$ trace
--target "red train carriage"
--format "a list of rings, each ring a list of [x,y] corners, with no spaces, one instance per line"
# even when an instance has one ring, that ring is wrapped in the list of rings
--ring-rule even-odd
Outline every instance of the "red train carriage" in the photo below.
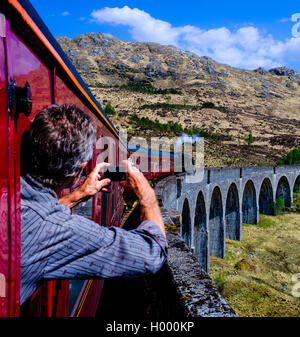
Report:
[[[102,137],[111,137],[115,148],[106,151],[107,155],[120,146],[120,154],[126,158],[127,154],[126,144],[122,143],[116,130],[44,24],[34,9],[28,1],[1,0],[0,7],[0,125],[1,152],[0,183],[1,198],[0,243],[0,316],[20,316],[20,256],[21,252],[20,233],[20,186],[21,142],[24,131],[28,130],[30,123],[38,112],[53,103],[73,103],[92,117],[97,128],[97,145],[94,150],[94,155],[85,174],[89,172],[104,150],[100,147]],[[91,316],[95,314],[103,285],[103,280],[48,281],[33,294],[21,309],[22,314],[33,316]],[[109,194],[99,193],[87,202],[75,208],[74,212],[84,215],[104,226],[119,225],[123,207],[122,192],[119,183],[114,183],[113,192]],[[119,160],[119,152],[115,151],[113,164],[117,164]],[[69,193],[68,189],[62,193]]]
[[[130,155],[134,155],[133,151],[128,152],[127,144],[123,142],[115,128],[87,87],[28,0],[1,0],[0,7],[0,134],[2,164],[0,168],[0,207],[1,211],[0,232],[0,316],[27,316],[95,316],[103,285],[104,280],[61,280],[45,282],[20,309],[20,257],[21,253],[20,230],[20,179],[21,165],[26,159],[22,146],[22,137],[37,113],[51,104],[73,103],[92,117],[97,128],[97,141],[94,151],[94,155],[83,175],[87,175],[97,162],[107,161],[115,165]],[[76,206],[72,211],[105,226],[120,226],[124,202],[122,195],[123,191],[119,183],[114,182],[111,194],[100,193],[86,202]],[[145,174],[148,179],[156,179],[174,172],[174,154],[170,153],[140,149],[135,159],[137,165],[142,159],[148,164]],[[67,189],[62,194],[71,192]]]
[[[173,152],[168,152],[142,148],[133,144],[128,143],[127,146],[131,158],[133,163],[140,169],[149,180],[155,180],[174,173],[175,161],[175,157]]]

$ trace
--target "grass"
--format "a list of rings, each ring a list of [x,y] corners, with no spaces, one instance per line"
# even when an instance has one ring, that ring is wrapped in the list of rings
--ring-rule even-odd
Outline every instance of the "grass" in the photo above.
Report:
[[[262,228],[267,228],[274,225],[274,221],[270,218],[263,215],[260,215],[260,217],[259,221],[257,225]]]
[[[300,272],[300,257],[299,253],[300,239],[300,213],[288,213],[276,216],[268,216],[260,215],[259,225],[243,225],[242,241],[226,240],[226,254],[224,259],[210,257],[210,274],[219,290],[239,316],[272,317],[284,317],[300,316],[300,298],[292,296],[292,289],[295,284],[292,280],[293,275]]]

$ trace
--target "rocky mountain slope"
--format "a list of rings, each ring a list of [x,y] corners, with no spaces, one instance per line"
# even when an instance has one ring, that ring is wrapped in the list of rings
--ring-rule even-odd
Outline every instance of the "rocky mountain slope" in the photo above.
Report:
[[[205,164],[211,166],[273,164],[291,149],[300,145],[300,73],[284,67],[267,70],[262,68],[254,70],[245,70],[218,63],[207,56],[200,57],[193,53],[181,50],[173,46],[165,46],[155,43],[139,43],[119,41],[111,35],[99,33],[89,33],[72,39],[65,37],[56,38],[63,49],[103,107],[109,102],[116,110],[118,114],[110,117],[117,127],[126,127],[131,135],[162,135],[171,133],[152,129],[148,130],[133,122],[130,118],[134,114],[164,123],[180,123],[183,129],[197,128],[211,134],[218,133],[222,137],[217,141],[209,141],[205,146]],[[127,83],[142,83],[161,89],[151,93],[128,90]],[[253,144],[247,145],[246,139],[250,132],[253,136]],[[163,89],[176,89],[167,91]]]

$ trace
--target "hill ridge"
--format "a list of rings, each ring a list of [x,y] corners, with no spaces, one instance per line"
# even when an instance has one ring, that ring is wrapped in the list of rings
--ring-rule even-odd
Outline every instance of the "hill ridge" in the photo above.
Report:
[[[208,133],[218,133],[225,136],[221,144],[212,144],[210,149],[206,150],[207,156],[206,163],[213,166],[232,165],[274,164],[293,148],[300,145],[300,73],[285,67],[280,67],[269,69],[259,68],[252,70],[236,68],[219,63],[207,56],[200,56],[173,46],[167,46],[149,42],[137,42],[121,41],[107,33],[87,33],[74,38],[58,37],[57,40],[77,70],[89,86],[92,92],[103,106],[109,103],[116,109],[118,115],[110,116],[117,128],[126,127],[133,134],[149,135],[159,133],[158,130],[149,130],[145,127],[132,122],[131,116],[136,114],[164,124],[177,122],[184,128],[191,129],[195,127]],[[153,88],[162,89],[148,92],[128,91],[130,83],[145,83]],[[252,132],[254,142],[249,148],[245,139]],[[202,109],[203,105],[211,105],[211,109]],[[168,88],[177,90],[164,91]],[[194,109],[187,109],[193,105]],[[179,109],[184,105],[185,109]]]

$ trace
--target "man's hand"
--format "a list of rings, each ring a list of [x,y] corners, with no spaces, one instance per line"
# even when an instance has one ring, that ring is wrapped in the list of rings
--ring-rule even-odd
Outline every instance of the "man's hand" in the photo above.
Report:
[[[121,162],[126,168],[126,178],[127,178],[126,182],[122,182],[120,183],[124,188],[134,192],[139,200],[141,208],[141,212],[144,216],[144,220],[149,220],[155,222],[160,228],[164,236],[166,237],[164,225],[154,190],[153,190],[148,181],[142,173],[130,163],[130,161],[125,160]]]
[[[101,191],[102,192],[110,192],[112,191],[108,188],[112,180],[108,179],[101,179],[101,174],[104,168],[110,166],[110,164],[108,163],[98,163],[92,171],[86,178],[82,185],[78,188],[78,190],[81,194],[83,198],[90,197]]]
[[[121,185],[126,189],[129,190],[135,194],[141,203],[147,203],[151,201],[155,203],[156,199],[155,194],[148,181],[144,176],[137,168],[132,165],[130,161],[125,160],[121,163],[126,167],[126,182],[121,181]]]
[[[86,200],[94,195],[99,192],[111,192],[109,186],[112,180],[108,179],[101,179],[101,172],[104,168],[111,165],[107,163],[98,163],[92,171],[86,178],[82,185],[78,189],[63,197],[59,199],[59,203],[71,208],[75,207],[79,203]]]

